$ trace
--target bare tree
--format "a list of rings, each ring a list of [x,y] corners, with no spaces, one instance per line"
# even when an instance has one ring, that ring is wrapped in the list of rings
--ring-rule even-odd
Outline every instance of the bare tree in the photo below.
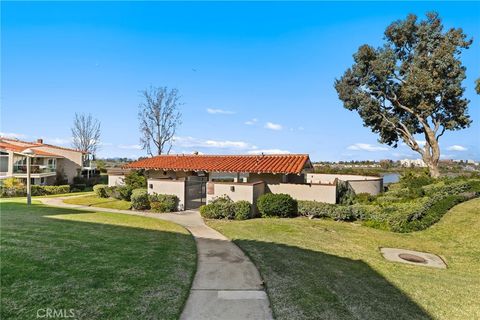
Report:
[[[100,129],[101,125],[98,119],[93,118],[91,114],[77,114],[76,112],[73,125],[71,129],[73,141],[73,146],[77,149],[90,154],[94,156],[98,148],[100,141]]]
[[[170,90],[166,87],[155,88],[155,86],[141,92],[144,101],[139,106],[138,119],[139,117],[141,137],[140,141],[142,148],[151,156],[155,155],[168,154],[171,150],[174,136],[177,128],[181,123],[181,114],[179,110],[180,102],[180,98],[178,90],[174,88]]]

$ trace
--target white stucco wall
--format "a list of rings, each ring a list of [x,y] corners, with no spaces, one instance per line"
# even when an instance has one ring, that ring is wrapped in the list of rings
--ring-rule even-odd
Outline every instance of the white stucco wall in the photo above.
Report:
[[[108,186],[119,186],[124,185],[124,175],[119,175],[109,174],[108,177]]]
[[[336,185],[305,184],[295,184],[282,183],[278,184],[268,184],[267,188],[270,192],[278,194],[279,193],[289,194],[293,198],[297,200],[305,200],[322,202],[329,203],[336,203]]]
[[[209,203],[216,197],[227,195],[231,200],[235,201],[245,200],[253,204],[254,202],[254,184],[246,183],[235,183],[213,182],[208,182],[207,189],[211,188],[212,183],[213,184],[214,192],[212,195],[207,192],[207,203]]]
[[[185,206],[185,181],[180,180],[176,180],[160,179],[148,178],[147,183],[148,193],[151,194],[155,193],[160,194],[165,194],[174,195],[178,197],[179,201],[178,206],[178,210],[184,210]]]
[[[332,174],[322,174],[308,173],[306,176],[307,183],[333,183],[337,179],[348,182],[352,188],[357,194],[362,193],[368,193],[373,195],[377,195],[383,191],[383,178],[381,177],[354,175]]]

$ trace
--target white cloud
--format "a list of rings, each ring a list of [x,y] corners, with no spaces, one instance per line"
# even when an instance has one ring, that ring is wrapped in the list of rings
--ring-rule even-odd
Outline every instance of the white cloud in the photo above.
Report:
[[[55,145],[67,145],[72,143],[73,139],[71,138],[57,138],[59,137],[53,138],[49,138],[45,137],[43,138],[46,143],[49,143]]]
[[[385,151],[389,149],[387,147],[377,146],[365,143],[357,143],[347,147],[348,150],[365,151],[372,152],[381,151]]]
[[[255,155],[264,153],[265,154],[290,154],[291,152],[287,150],[275,149],[259,149],[257,150],[251,150],[247,152],[248,154]]]
[[[210,114],[234,114],[235,112],[227,110],[211,108],[207,108],[206,111]]]
[[[257,147],[247,142],[243,141],[221,140],[206,139],[202,139],[191,137],[174,137],[174,145],[186,148],[210,148],[233,149],[253,149],[257,148]]]
[[[27,137],[25,134],[18,133],[14,133],[0,132],[0,136],[2,137],[9,138],[23,139]]]
[[[265,128],[272,130],[281,130],[283,129],[282,125],[273,123],[272,122],[268,122],[265,124]]]
[[[118,145],[118,148],[123,149],[133,149],[140,150],[143,148],[139,145]]]
[[[249,125],[253,125],[257,123],[258,121],[258,119],[257,118],[253,118],[253,119],[247,121],[243,124]]]
[[[447,150],[452,151],[465,151],[469,150],[467,148],[460,145],[453,145],[449,147],[448,146]]]

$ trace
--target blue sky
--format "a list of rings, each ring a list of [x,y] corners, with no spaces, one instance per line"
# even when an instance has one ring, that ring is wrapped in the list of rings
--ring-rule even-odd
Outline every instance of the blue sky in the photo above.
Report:
[[[140,100],[139,91],[153,85],[179,88],[182,98],[183,123],[178,132],[174,152],[235,153],[276,152],[310,153],[312,160],[393,159],[418,157],[405,146],[394,149],[377,143],[377,136],[363,126],[358,115],[343,108],[332,85],[352,63],[352,55],[361,44],[381,45],[384,30],[392,21],[405,18],[409,12],[423,17],[427,11],[438,10],[446,27],[461,27],[475,42],[463,55],[462,60],[467,68],[466,97],[470,99],[470,114],[474,122],[468,130],[447,132],[441,142],[443,157],[459,159],[479,159],[480,121],[479,96],[474,93],[474,79],[480,77],[480,4],[476,2],[389,2],[337,2],[293,3],[253,2],[237,3],[93,2],[77,3],[57,2],[43,3],[1,2],[1,133],[29,140],[43,137],[47,142],[70,145],[70,128],[75,111],[90,113],[102,122],[102,144],[99,156],[115,156],[136,157],[146,154],[138,149],[139,139],[137,113]]]

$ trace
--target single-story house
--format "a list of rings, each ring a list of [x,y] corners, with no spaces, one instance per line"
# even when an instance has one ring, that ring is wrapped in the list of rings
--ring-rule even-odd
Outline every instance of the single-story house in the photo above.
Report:
[[[128,164],[121,170],[116,169],[109,172],[109,185],[119,185],[123,183],[122,176],[126,170],[144,169],[147,174],[148,193],[169,194],[176,195],[179,199],[179,210],[194,209],[219,197],[225,195],[234,201],[246,200],[254,204],[259,196],[265,193],[286,193],[298,200],[309,200],[328,203],[337,203],[337,183],[342,175],[324,175],[312,173],[313,167],[308,155],[304,154],[261,155],[181,155],[162,155],[136,161]],[[372,177],[348,176],[354,183],[359,191],[375,194],[381,192],[383,188],[382,178]]]

